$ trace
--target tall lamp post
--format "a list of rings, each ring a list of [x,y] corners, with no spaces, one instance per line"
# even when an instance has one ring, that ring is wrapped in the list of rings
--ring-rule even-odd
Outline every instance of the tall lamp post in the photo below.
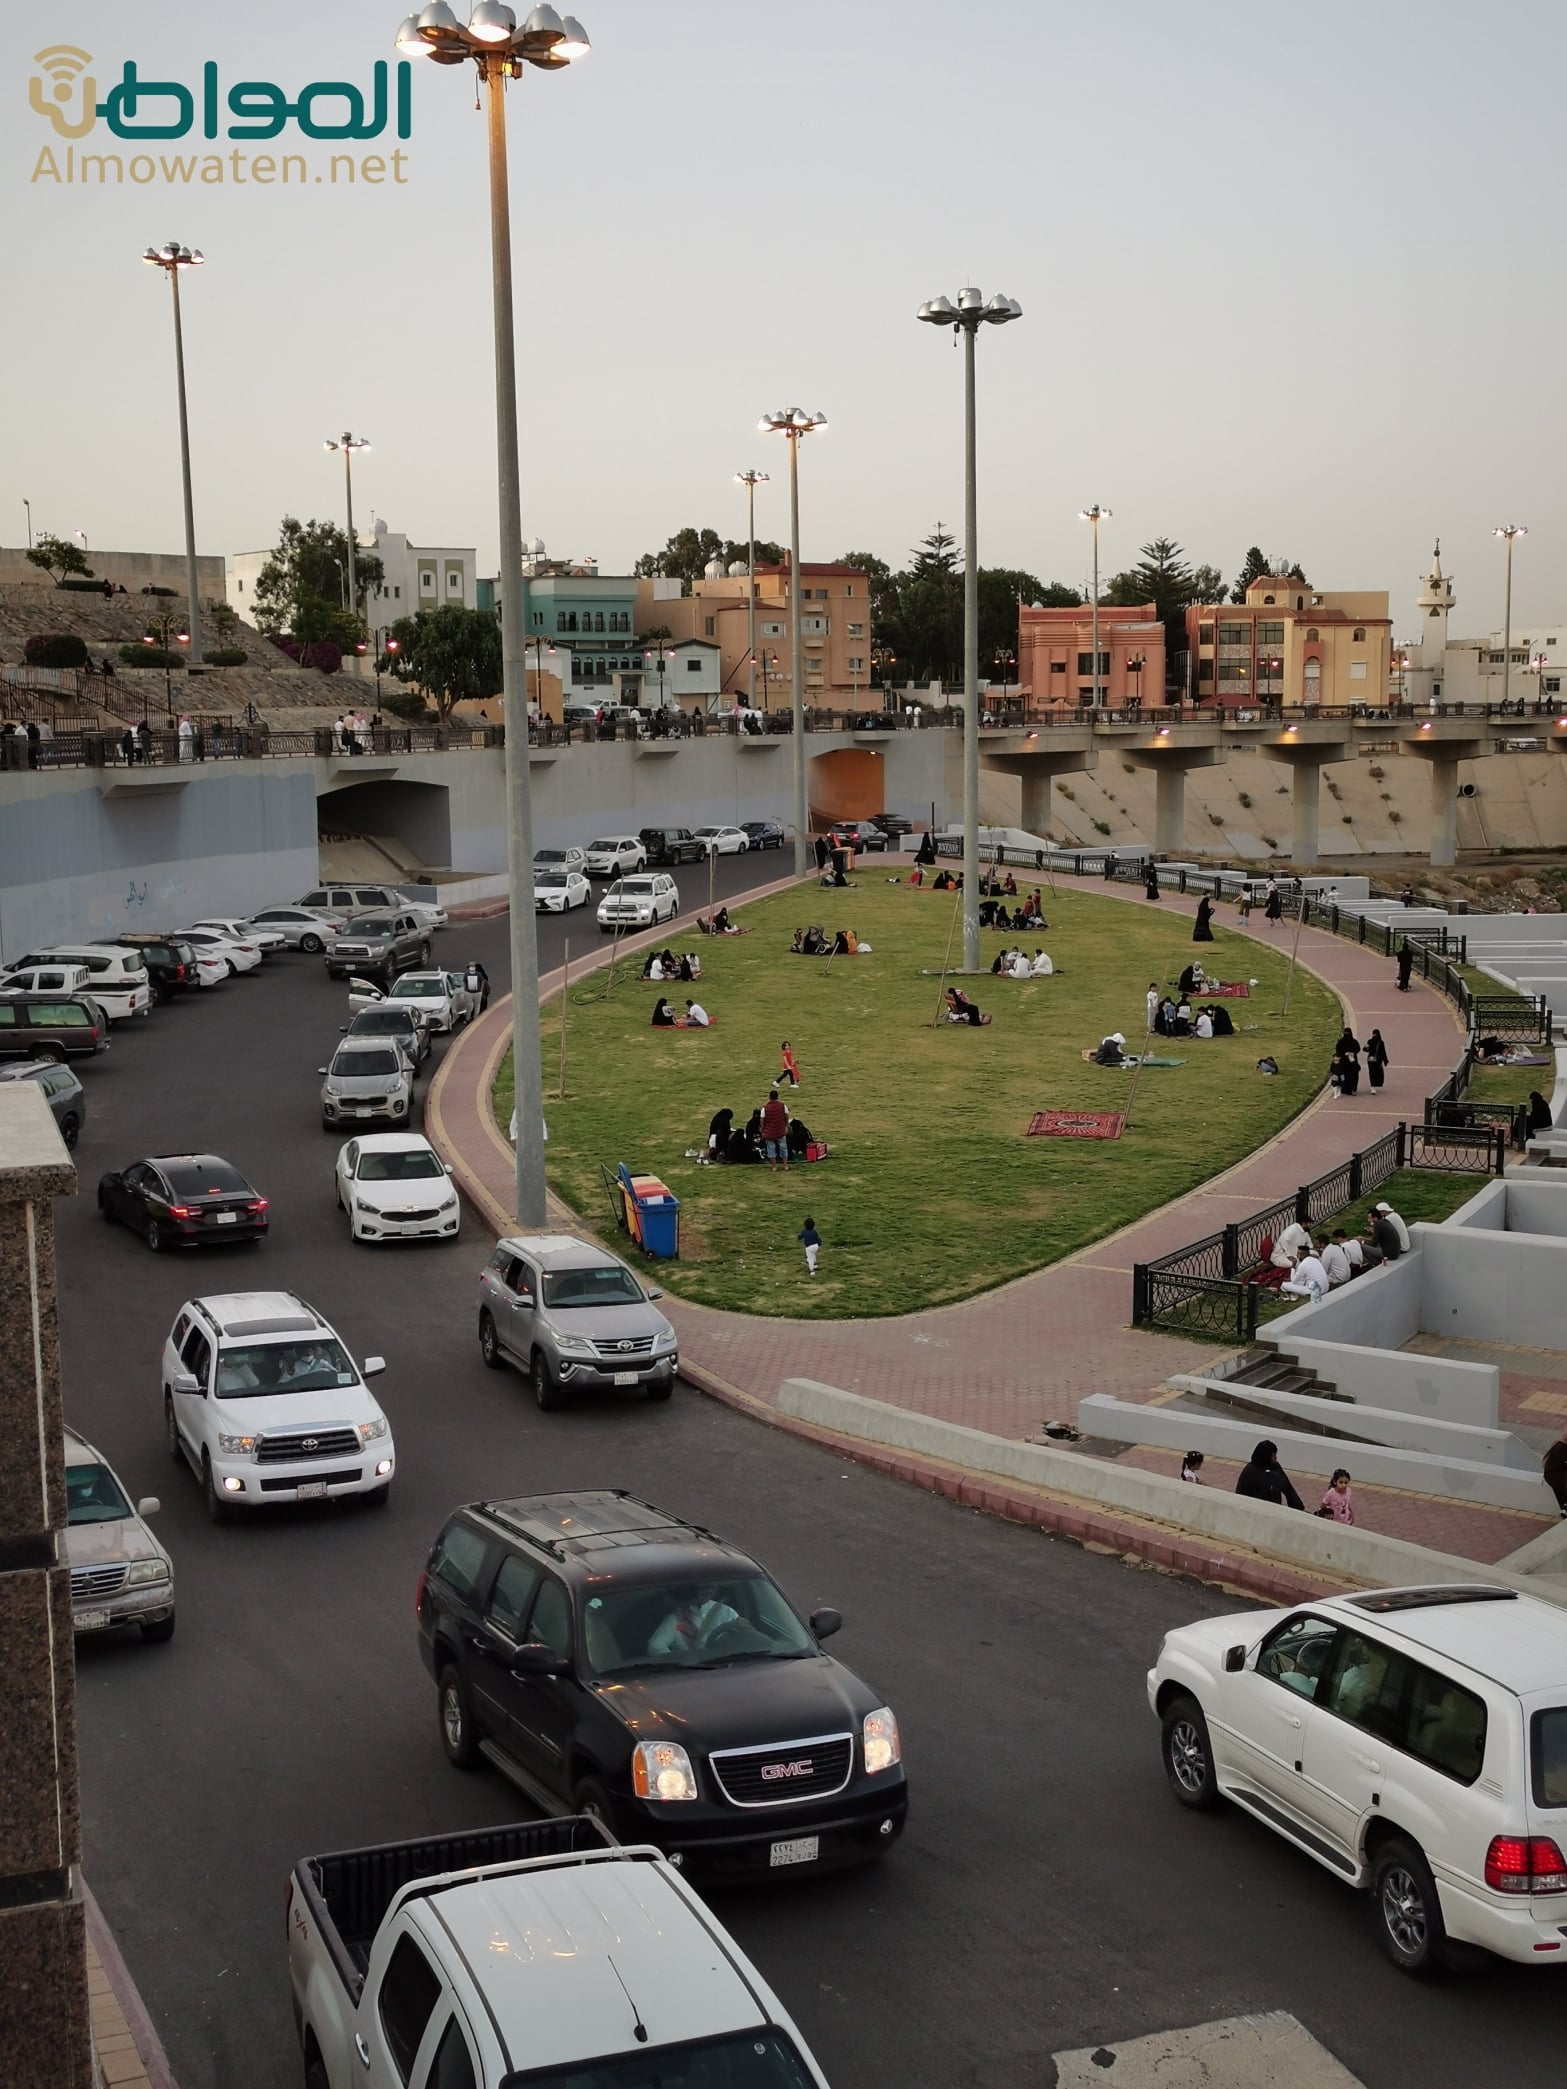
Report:
[[[355,538],[353,517],[351,463],[353,452],[370,448],[368,439],[356,437],[346,431],[340,438],[326,440],[323,448],[329,452],[341,451],[344,459],[347,530],[347,579],[349,612],[357,622],[360,617],[360,606],[357,591],[355,564]]]
[[[179,282],[181,270],[204,265],[204,254],[171,240],[159,248],[147,247],[142,256],[144,263],[164,269],[171,284],[176,361],[187,572],[188,612],[188,634],[194,657],[200,658],[200,612],[196,555],[186,389]]]
[[[758,484],[770,483],[770,474],[754,469],[748,469],[735,475],[736,483],[746,485],[748,498],[748,707],[755,710],[756,678],[756,603],[755,580],[755,491]]]
[[[790,461],[791,542],[790,575],[790,642],[793,744],[793,781],[796,876],[803,876],[809,867],[809,815],[807,803],[800,572],[798,458],[800,438],[827,426],[824,413],[809,414],[797,406],[764,414],[759,423],[759,432],[782,433],[788,441]]]
[[[391,627],[377,627],[370,632],[368,641],[362,640],[357,643],[355,649],[357,655],[363,657],[368,652],[372,657],[375,682],[375,706],[378,714],[380,705],[381,654],[394,655],[400,651],[400,641],[388,635]]]
[[[1503,652],[1503,705],[1509,701],[1511,654],[1510,640],[1513,548],[1515,539],[1528,533],[1526,526],[1511,523],[1494,529],[1492,535],[1504,541],[1505,549],[1504,643]]]
[[[26,512],[26,522],[28,546],[29,551],[33,548],[33,531],[31,517],[31,508],[30,499],[23,497],[23,505]]]
[[[531,890],[533,856],[516,372],[504,96],[508,80],[522,78],[526,66],[554,72],[588,51],[590,42],[576,19],[539,5],[519,27],[511,8],[495,0],[478,0],[464,29],[444,0],[403,20],[394,41],[404,56],[424,55],[451,67],[472,58],[487,96],[499,516],[500,582],[508,808],[509,915],[515,1092],[517,1096],[516,1197],[518,1222],[531,1227],[545,1224],[547,1211],[543,1134],[537,943],[533,910],[525,897]]]
[[[976,973],[980,965],[980,891],[978,816],[979,784],[977,494],[975,375],[975,341],[981,324],[1004,324],[1022,315],[1019,302],[999,293],[987,303],[979,289],[967,286],[960,290],[956,305],[942,295],[919,307],[918,319],[936,325],[951,327],[964,338],[965,388],[965,546],[963,816],[963,970]]]
[[[150,621],[144,633],[143,643],[148,646],[161,645],[165,678],[166,715],[170,728],[174,725],[169,641],[171,630],[175,635],[176,644],[183,646],[191,643],[190,634],[184,629],[178,628],[180,620],[165,614]]]
[[[1097,710],[1102,702],[1099,612],[1099,524],[1110,518],[1113,512],[1096,503],[1080,512],[1080,518],[1090,524],[1092,536],[1091,642],[1092,646],[1092,705]]]

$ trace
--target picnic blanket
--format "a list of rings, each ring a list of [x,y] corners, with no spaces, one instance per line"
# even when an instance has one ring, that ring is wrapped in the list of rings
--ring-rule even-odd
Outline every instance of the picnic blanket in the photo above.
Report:
[[[1157,1056],[1153,1054],[1144,1054],[1141,1063],[1146,1066],[1161,1067],[1177,1067],[1185,1063],[1182,1059]],[[1083,1048],[1079,1055],[1086,1063],[1097,1064],[1096,1048]],[[1122,1068],[1138,1064],[1136,1055],[1125,1054],[1121,1062]]]
[[[1248,981],[1218,982],[1210,981],[1194,992],[1193,999],[1249,998],[1250,988]]]
[[[1078,1112],[1059,1110],[1035,1112],[1030,1120],[1025,1136],[1094,1139],[1113,1139],[1119,1137],[1123,1126],[1122,1114],[1113,1112]]]

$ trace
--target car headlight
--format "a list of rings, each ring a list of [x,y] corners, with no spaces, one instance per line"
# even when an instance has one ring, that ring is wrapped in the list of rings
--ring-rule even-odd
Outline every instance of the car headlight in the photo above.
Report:
[[[378,1207],[364,1199],[362,1195],[355,1192],[353,1200],[359,1211],[363,1215],[379,1217],[383,1215],[380,1207]]]
[[[149,1559],[131,1564],[127,1570],[126,1586],[169,1581],[170,1577],[168,1565],[162,1559]]]
[[[865,1715],[862,1732],[864,1764],[867,1774],[876,1774],[897,1765],[901,1760],[901,1747],[897,1721],[890,1709],[883,1707]]]
[[[385,1437],[389,1434],[389,1424],[384,1416],[379,1416],[375,1419],[358,1425],[358,1431],[362,1444],[367,1444]]]
[[[561,1351],[576,1354],[594,1355],[595,1351],[591,1339],[584,1336],[556,1333],[555,1338],[558,1347]]]
[[[699,1797],[694,1770],[686,1748],[678,1744],[655,1741],[643,1741],[634,1750],[632,1766],[634,1791],[639,1798],[671,1802],[695,1800]]]
[[[667,1329],[656,1337],[654,1344],[654,1352],[665,1352],[676,1347],[678,1339],[673,1329]]]
[[[220,1451],[234,1455],[249,1455],[254,1449],[258,1439],[253,1435],[227,1434],[219,1432],[218,1443]]]

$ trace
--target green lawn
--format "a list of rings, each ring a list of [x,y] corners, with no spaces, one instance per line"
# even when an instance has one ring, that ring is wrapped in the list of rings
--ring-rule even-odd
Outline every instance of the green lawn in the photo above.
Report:
[[[565,1100],[558,1100],[560,1002],[542,1015],[551,1185],[596,1226],[608,1212],[599,1164],[660,1174],[682,1200],[682,1260],[661,1268],[670,1291],[717,1306],[788,1316],[885,1315],[961,1299],[1048,1263],[1205,1181],[1275,1134],[1321,1087],[1341,1015],[1337,999],[1308,974],[1297,973],[1288,1023],[1279,1018],[1287,956],[1218,928],[1216,944],[1193,948],[1188,921],[1074,890],[1044,895],[1050,930],[1026,939],[984,932],[986,962],[1006,942],[1044,943],[1059,970],[1038,982],[972,981],[974,997],[996,1019],[987,1029],[932,1023],[942,959],[954,913],[951,897],[889,884],[879,867],[862,866],[857,890],[835,896],[809,888],[735,910],[753,933],[700,944],[705,971],[695,993],[716,1020],[710,1032],[652,1031],[653,988],[622,967],[607,998],[600,977],[571,990]],[[1114,1143],[1025,1137],[1031,1113],[1046,1108],[1122,1110],[1131,1075],[1084,1064],[1079,1052],[1113,1029],[1140,1038],[1149,979],[1171,982],[1195,954],[1219,977],[1259,980],[1249,999],[1228,1002],[1237,1035],[1220,1041],[1158,1041],[1182,1066],[1142,1070],[1130,1129]],[[700,1167],[685,1155],[704,1146],[710,1116],[728,1106],[741,1124],[764,1099],[787,1036],[802,1067],[798,1113],[831,1150],[830,1160],[776,1177],[764,1167]],[[791,930],[812,920],[854,926],[874,954],[826,961],[789,955]],[[810,1214],[825,1240],[819,1275],[809,1283],[795,1235]],[[503,1125],[512,1107],[509,1063],[495,1092]],[[1276,1079],[1254,1071],[1265,1052],[1281,1064]]]
[[[1549,1100],[1555,1076],[1553,1064],[1537,1067],[1519,1066],[1486,1067],[1476,1065],[1463,1100],[1490,1103],[1527,1104],[1532,1091],[1539,1090]]]

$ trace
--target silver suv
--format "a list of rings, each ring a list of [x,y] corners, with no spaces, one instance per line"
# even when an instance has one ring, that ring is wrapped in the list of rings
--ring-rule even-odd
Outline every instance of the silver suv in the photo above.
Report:
[[[327,973],[336,979],[356,975],[373,979],[388,978],[404,971],[429,965],[431,950],[430,936],[410,910],[404,908],[359,917],[343,932],[328,941],[325,961]]]
[[[548,1412],[562,1406],[567,1390],[638,1386],[651,1401],[669,1399],[678,1367],[678,1342],[674,1329],[652,1302],[663,1294],[645,1286],[624,1262],[595,1246],[564,1234],[502,1238],[480,1278],[478,1333],[483,1361],[494,1370],[509,1362],[528,1371],[537,1405]]]
[[[67,1428],[64,1433],[64,1458],[67,1499],[66,1551],[71,1573],[73,1622],[76,1633],[98,1632],[130,1624],[139,1625],[144,1640],[167,1641],[175,1631],[173,1571],[169,1556],[144,1521],[159,1510],[157,1497],[146,1496],[132,1505],[115,1473],[98,1451]]]
[[[329,1066],[318,1069],[322,1077],[321,1103],[324,1128],[335,1131],[359,1123],[383,1123],[400,1129],[410,1121],[413,1095],[413,1072],[403,1047],[391,1037],[383,1040],[345,1040],[335,1052]]]

